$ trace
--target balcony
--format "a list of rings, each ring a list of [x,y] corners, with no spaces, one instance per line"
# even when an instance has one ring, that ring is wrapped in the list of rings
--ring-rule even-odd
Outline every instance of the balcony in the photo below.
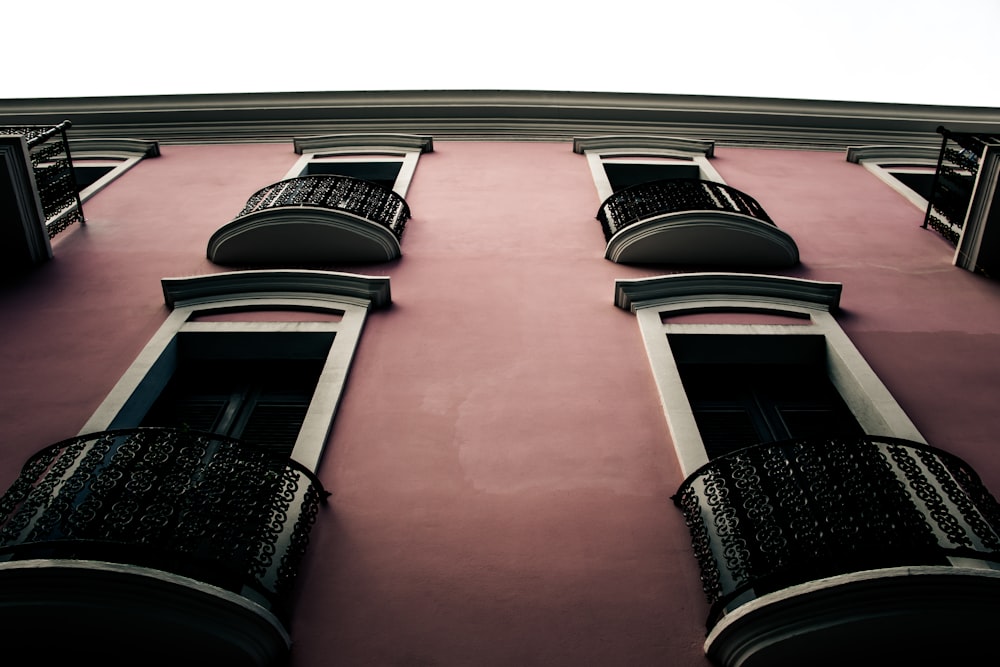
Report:
[[[263,188],[251,196],[244,208],[235,219],[215,232],[209,241],[207,255],[212,262],[225,265],[365,263],[389,261],[400,256],[399,240],[411,212],[405,200],[393,191],[369,181],[338,175],[316,175],[287,179]]]
[[[717,665],[746,667],[812,664],[846,664],[848,660],[886,658],[885,664],[926,664],[929,657],[943,659],[936,664],[952,664],[994,653],[993,633],[1000,616],[996,601],[1000,585],[1000,507],[967,463],[932,447],[898,439],[868,436],[858,440],[796,441],[755,445],[712,460],[685,480],[674,499],[684,515],[691,534],[705,592],[711,607],[705,651]]]
[[[697,179],[668,179],[636,185],[614,193],[603,202],[597,215],[607,240],[606,258],[617,263],[652,264],[677,264],[710,266],[783,267],[796,265],[799,260],[798,249],[793,239],[775,225],[757,201],[736,189],[719,183]]]
[[[1000,194],[996,187],[1000,169],[1000,137],[978,134],[952,132],[940,126],[937,131],[942,135],[942,142],[923,224],[924,228],[934,229],[957,248],[953,264],[991,278],[1000,276],[1000,231],[995,220],[1000,214]]]
[[[199,665],[211,659],[227,665],[267,665],[279,660],[289,647],[286,625],[294,581],[324,492],[316,479],[296,463],[215,435],[171,429],[147,428],[103,432],[80,436],[49,446],[31,457],[0,503],[0,624],[8,638],[5,647],[54,661],[53,652],[63,650],[76,661],[91,653],[103,663],[181,664],[196,656]]]
[[[0,253],[0,258],[5,272],[17,272],[51,258],[52,253],[49,239],[75,222],[85,222],[78,192],[66,130],[72,126],[68,120],[51,127],[25,126],[0,128]]]

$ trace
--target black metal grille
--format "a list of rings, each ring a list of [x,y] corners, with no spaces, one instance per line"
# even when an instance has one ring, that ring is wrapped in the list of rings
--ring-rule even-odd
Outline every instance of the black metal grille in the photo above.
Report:
[[[858,439],[780,442],[748,447],[711,461],[686,479],[674,499],[687,520],[708,601],[712,604],[709,628],[738,596],[751,589],[758,595],[833,575],[894,566],[948,564],[948,556],[960,556],[1000,562],[1000,506],[968,465],[956,457],[926,445],[891,438],[866,436]]]
[[[347,212],[383,226],[390,230],[399,239],[410,216],[410,212],[405,200],[396,193],[375,183],[351,177],[336,175],[313,175],[284,180],[265,187],[252,195],[238,217],[273,208],[302,206],[323,208]]]
[[[635,223],[665,214],[692,211],[719,211],[743,214],[769,224],[774,224],[758,202],[748,195],[734,188],[719,183],[697,179],[667,179],[635,185],[613,194],[603,202],[597,215],[608,241],[619,231]]]
[[[93,559],[161,569],[268,602],[278,617],[287,618],[289,595],[324,493],[317,479],[294,462],[220,436],[176,429],[140,428],[83,435],[52,445],[33,456],[0,502],[0,559],[50,558]]]
[[[38,193],[47,225],[48,234],[50,238],[76,222],[85,223],[82,207],[77,188],[66,130],[72,125],[68,120],[53,127],[22,126],[22,127],[0,127],[0,134],[24,136],[28,147]]]
[[[933,181],[923,224],[924,228],[931,227],[954,245],[958,244],[972,198],[981,159],[988,144],[1000,142],[1000,138],[987,135],[951,132],[942,126],[936,129],[943,136],[936,172]]]

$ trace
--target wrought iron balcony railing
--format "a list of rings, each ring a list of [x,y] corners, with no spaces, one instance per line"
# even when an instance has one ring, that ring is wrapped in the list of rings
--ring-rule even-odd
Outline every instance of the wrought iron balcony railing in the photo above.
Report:
[[[311,175],[284,180],[261,189],[252,195],[243,209],[233,220],[217,230],[208,241],[207,256],[211,261],[225,265],[327,265],[339,263],[360,263],[389,261],[400,256],[400,239],[410,212],[405,200],[393,191],[373,182],[341,175]]]
[[[757,201],[739,190],[720,183],[696,179],[668,179],[636,185],[614,193],[602,203],[597,216],[602,225],[606,239],[610,241],[613,236],[623,229],[638,222],[666,214],[693,211],[718,211],[742,214],[771,225],[775,225]]]
[[[52,127],[26,126],[0,128],[0,134],[23,136],[27,146],[37,191],[46,223],[46,229],[50,238],[76,222],[85,223],[81,201],[79,197],[66,130],[72,126],[68,120]]]
[[[709,629],[725,614],[754,598],[790,587],[837,575],[902,566],[949,565],[949,558],[970,558],[979,561],[1000,561],[1000,506],[968,464],[947,453],[925,445],[897,439],[871,436],[856,440],[793,441],[755,445],[713,460],[687,478],[674,498],[689,526],[705,592],[711,605]]]
[[[265,187],[253,194],[237,218],[264,210],[285,207],[316,207],[347,212],[383,226],[394,234],[398,240],[411,214],[405,200],[393,191],[371,182],[351,177],[335,175],[314,175],[287,179]]]
[[[175,429],[144,428],[103,432],[71,438],[41,450],[26,463],[19,477],[0,500],[0,561],[45,559],[100,561],[152,569],[181,576],[238,594],[266,607],[279,619],[287,618],[289,597],[324,491],[313,475],[294,462],[219,436]]]
[[[971,203],[975,182],[986,147],[990,144],[999,142],[997,138],[985,135],[952,132],[940,126],[937,131],[942,135],[942,143],[938,159],[937,169],[931,187],[931,193],[922,226],[932,228],[953,244],[957,244]]]

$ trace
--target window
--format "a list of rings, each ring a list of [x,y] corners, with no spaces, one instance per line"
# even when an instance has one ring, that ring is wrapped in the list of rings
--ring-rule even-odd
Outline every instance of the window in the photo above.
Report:
[[[387,306],[390,301],[388,278],[315,271],[247,271],[163,280],[165,297],[173,312],[81,431],[86,433],[133,426],[181,426],[215,432],[274,449],[315,471],[329,431],[368,309]]]
[[[892,436],[923,442],[923,438],[830,314],[839,305],[840,284],[752,274],[700,273],[616,281],[616,305],[636,313],[677,455],[686,476],[711,459],[760,437],[760,441],[813,436],[817,431],[829,436],[867,434]]]
[[[350,134],[346,135],[329,135],[294,139],[295,151],[302,156],[284,177],[289,178],[311,175],[340,175],[374,182],[405,197],[421,154],[433,150],[432,137],[397,134]]]
[[[828,377],[825,361],[825,342],[822,336],[808,335],[786,336],[755,335],[667,334],[682,383],[709,460],[741,447],[796,438],[800,439],[862,435],[863,431]]]
[[[208,242],[207,257],[216,264],[248,266],[274,265],[323,266],[391,261],[401,255],[401,238],[411,212],[404,196],[410,185],[420,153],[432,151],[431,137],[390,134],[357,134],[296,138],[295,150],[302,155],[282,180],[264,187],[250,196],[245,207],[233,220],[216,230]]]
[[[616,263],[741,267],[792,267],[799,262],[798,248],[791,236],[779,229],[754,198],[727,185],[708,161],[715,151],[713,142],[666,137],[628,136],[601,136],[574,139],[574,151],[585,155],[601,202],[596,218],[600,222],[606,241],[605,258]]]
[[[691,178],[723,183],[723,179],[709,162],[714,152],[714,142],[666,137],[644,136],[600,136],[574,139],[574,152],[586,155],[599,197],[602,202],[614,193],[630,186],[662,179]]]
[[[953,132],[938,126],[937,131],[944,137],[940,148],[871,146],[848,149],[847,161],[860,163],[925,212],[923,227],[934,229],[955,246],[953,265],[990,277],[1000,276],[1000,233],[994,231],[989,224],[998,196],[996,185],[1000,171],[1000,139],[991,135]]]
[[[73,139],[70,143],[77,186],[81,198],[84,202],[129,170],[145,158],[160,156],[158,142],[132,139],[110,139],[94,138],[92,139]]]
[[[936,147],[918,146],[863,146],[848,148],[846,158],[848,162],[859,164],[922,211],[926,210],[937,164],[939,152]]]

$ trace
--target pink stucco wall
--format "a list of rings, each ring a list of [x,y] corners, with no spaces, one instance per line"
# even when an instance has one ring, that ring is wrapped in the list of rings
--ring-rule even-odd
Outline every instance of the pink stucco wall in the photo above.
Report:
[[[370,315],[319,473],[332,495],[315,528],[293,625],[294,665],[707,665],[701,650],[706,609],[683,521],[669,499],[681,480],[635,318],[612,305],[614,279],[661,274],[665,267],[623,267],[604,260],[604,238],[594,216],[600,203],[585,160],[567,143],[487,143],[435,141],[435,152],[422,157],[407,198],[413,213],[402,242],[403,258],[385,265],[338,268],[392,278],[393,307]],[[0,419],[6,444],[0,451],[0,483],[7,485],[31,451],[76,433],[166,317],[159,278],[223,270],[204,259],[208,236],[235,215],[255,189],[280,179],[297,157],[289,144],[164,146],[161,157],[145,161],[85,205],[88,223],[56,238],[53,261],[0,291],[0,371]],[[1000,364],[1000,284],[951,267],[951,246],[920,227],[921,212],[841,154],[719,148],[713,163],[729,184],[752,195],[799,245],[803,264],[785,274],[845,283],[840,322],[930,443],[964,456],[1000,492],[1000,467],[991,450],[1000,415],[992,406]]]

